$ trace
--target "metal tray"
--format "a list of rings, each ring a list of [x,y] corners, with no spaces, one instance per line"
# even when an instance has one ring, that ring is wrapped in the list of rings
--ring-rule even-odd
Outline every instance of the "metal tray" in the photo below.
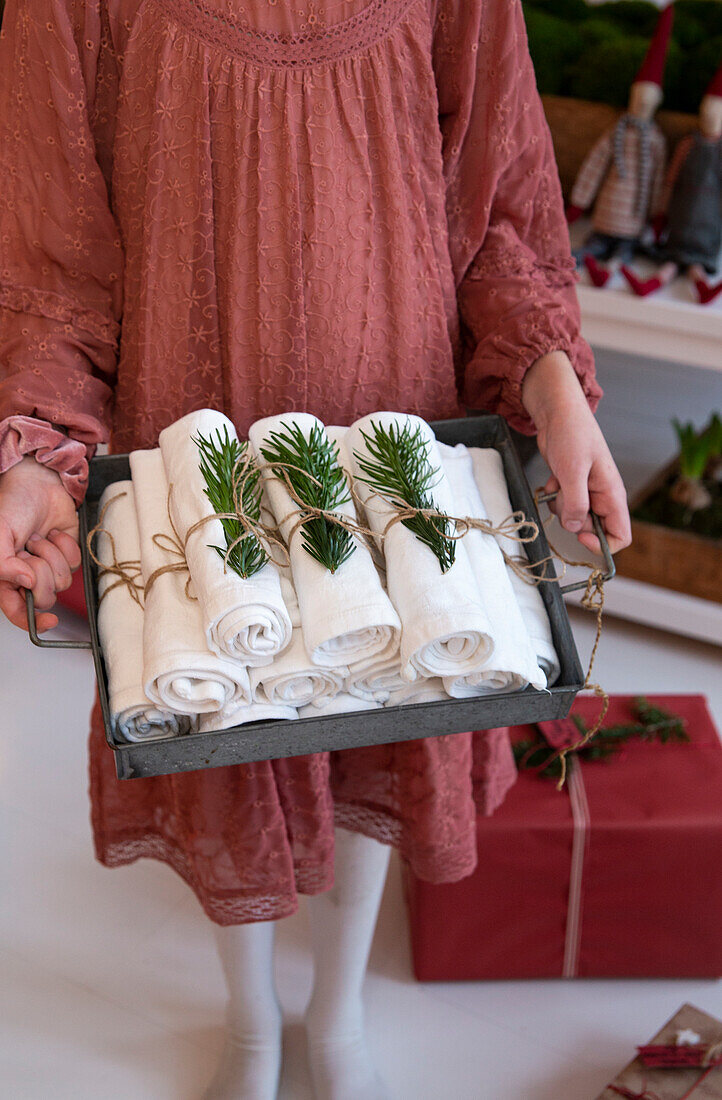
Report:
[[[580,585],[543,584],[540,590],[548,611],[561,670],[558,682],[546,693],[532,688],[474,699],[424,703],[304,719],[255,722],[215,732],[190,734],[140,743],[125,741],[114,732],[109,707],[107,673],[99,641],[97,618],[97,569],[85,549],[87,532],[97,523],[98,501],[108,484],[131,478],[128,456],[99,456],[91,460],[88,491],[80,512],[80,541],[83,552],[82,566],[90,629],[90,643],[40,640],[33,628],[32,597],[27,598],[32,640],[43,647],[92,648],[107,741],[114,754],[119,779],[161,775],[254,761],[351,748],[566,717],[584,679],[562,594]],[[504,419],[493,414],[432,423],[435,435],[442,443],[495,448],[501,453],[513,508],[538,521],[538,511]],[[540,537],[528,546],[529,557],[536,561],[548,555],[549,548],[540,523]],[[608,577],[613,575],[613,566],[607,550]]]

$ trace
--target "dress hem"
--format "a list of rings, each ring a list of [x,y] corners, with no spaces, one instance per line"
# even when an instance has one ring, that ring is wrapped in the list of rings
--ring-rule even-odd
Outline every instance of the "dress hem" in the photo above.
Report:
[[[141,836],[100,844],[96,839],[95,852],[98,862],[110,868],[131,864],[142,858],[154,859],[165,863],[179,875],[192,890],[205,913],[212,922],[224,926],[281,919],[297,912],[299,907],[298,896],[292,898],[273,894],[249,897],[213,895],[202,889],[185,853],[160,834],[147,833]],[[450,863],[445,854],[443,877],[423,872],[404,850],[402,824],[388,814],[352,803],[334,802],[334,825],[363,835],[396,848],[402,858],[409,862],[417,877],[432,882],[454,882],[472,873],[476,866],[476,858],[458,858]],[[330,889],[334,883],[333,866],[329,869],[315,867],[305,868],[296,867],[294,871],[297,894],[315,895]]]

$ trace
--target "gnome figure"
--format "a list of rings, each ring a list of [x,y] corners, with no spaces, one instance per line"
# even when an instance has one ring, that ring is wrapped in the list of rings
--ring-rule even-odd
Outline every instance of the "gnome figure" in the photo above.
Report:
[[[615,127],[603,134],[584,161],[572,191],[566,218],[571,225],[586,210],[593,205],[592,222],[593,232],[584,245],[574,253],[578,263],[583,261],[595,285],[601,287],[608,281],[611,271],[605,264],[613,259],[628,263],[636,251],[650,211],[660,200],[666,162],[666,140],[653,118],[663,98],[662,83],[674,12],[671,4],[662,12],[646,57],[631,88],[628,110],[620,118]]]
[[[722,67],[720,67],[700,104],[698,131],[679,142],[670,166],[653,222],[658,240],[657,245],[644,251],[662,265],[653,277],[642,281],[626,264],[621,269],[635,294],[645,296],[665,286],[681,271],[685,271],[695,288],[700,304],[708,304],[722,292],[722,280],[711,284],[707,278],[717,272],[722,241]]]

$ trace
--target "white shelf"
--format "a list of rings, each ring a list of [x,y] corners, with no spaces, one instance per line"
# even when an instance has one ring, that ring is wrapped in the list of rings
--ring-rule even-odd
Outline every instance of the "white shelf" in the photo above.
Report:
[[[582,314],[582,329],[584,337],[592,346],[685,364],[722,372],[722,295],[713,303],[704,307],[681,299],[681,288],[674,287],[678,296],[672,296],[669,287],[650,298],[642,299],[615,287],[600,289],[580,283],[577,288]]]

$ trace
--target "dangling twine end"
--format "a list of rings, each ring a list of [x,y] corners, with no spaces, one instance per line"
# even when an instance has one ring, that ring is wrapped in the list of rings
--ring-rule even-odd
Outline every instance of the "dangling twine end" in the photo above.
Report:
[[[561,766],[561,775],[557,785],[557,790],[562,791],[567,777],[567,758],[570,753],[578,752],[589,744],[592,739],[599,731],[609,709],[609,695],[598,683],[591,683],[591,676],[602,634],[604,602],[604,572],[597,566],[590,567],[589,562],[574,561],[567,558],[548,540],[552,555],[563,563],[564,569],[568,567],[590,568],[585,591],[580,603],[584,609],[594,614],[596,618],[596,633],[582,690],[592,691],[601,701],[600,713],[592,726],[578,742],[559,751],[550,758],[549,763],[558,758]],[[544,488],[538,488],[534,495],[535,502],[538,503]]]

